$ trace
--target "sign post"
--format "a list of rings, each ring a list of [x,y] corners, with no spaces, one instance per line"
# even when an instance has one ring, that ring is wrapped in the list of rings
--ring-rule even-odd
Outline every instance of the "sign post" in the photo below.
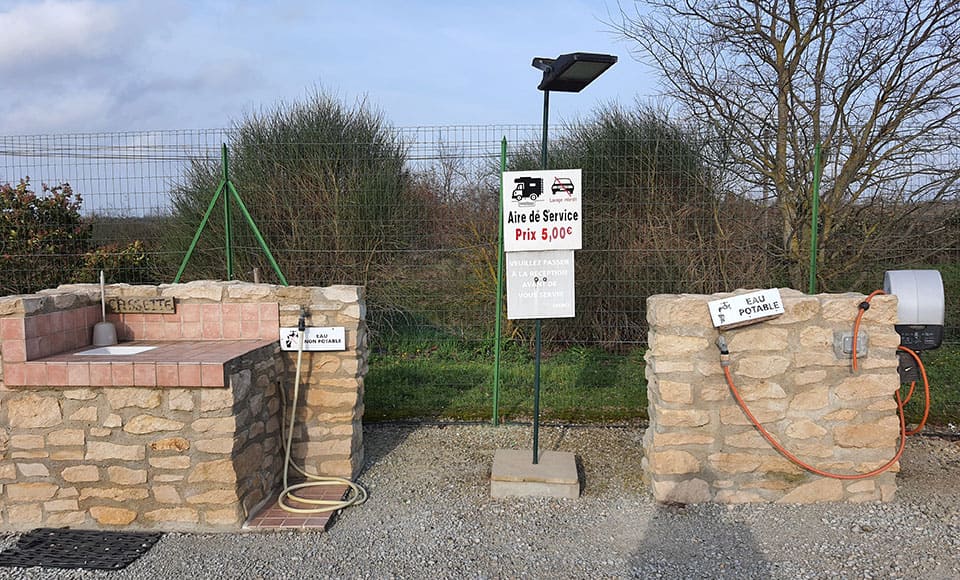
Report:
[[[538,464],[541,336],[541,319],[575,317],[575,303],[574,250],[582,248],[582,171],[578,169],[561,170],[515,171],[502,173],[501,228],[506,261],[507,289],[507,319],[535,319],[534,406],[533,464]]]

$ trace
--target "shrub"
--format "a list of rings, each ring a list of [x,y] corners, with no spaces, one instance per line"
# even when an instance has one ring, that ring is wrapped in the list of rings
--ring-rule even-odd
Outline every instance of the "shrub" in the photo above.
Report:
[[[24,178],[15,187],[8,184],[0,185],[0,228],[3,244],[0,254],[0,285],[4,294],[30,293],[55,286],[68,280],[81,263],[81,257],[89,249],[91,229],[80,216],[81,196],[74,193],[69,184],[65,183],[50,187],[43,183],[40,196],[30,189],[29,178]]]
[[[307,102],[281,107],[266,113],[252,115],[238,124],[229,141],[229,175],[288,281],[297,284],[367,283],[374,271],[398,260],[396,252],[411,245],[417,237],[419,200],[411,191],[404,146],[382,116],[362,105],[351,110],[329,96],[314,94]],[[195,162],[173,193],[174,214],[164,244],[170,255],[183,255],[221,179],[220,159]],[[224,277],[224,213],[218,212],[211,218],[185,273],[186,277]],[[236,242],[236,276],[245,277],[256,266],[269,273],[269,265],[246,224],[235,210],[232,226]]]

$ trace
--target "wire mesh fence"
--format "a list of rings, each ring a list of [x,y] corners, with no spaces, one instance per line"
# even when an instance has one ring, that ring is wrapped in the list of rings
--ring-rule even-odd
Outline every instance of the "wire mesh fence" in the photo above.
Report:
[[[302,285],[365,284],[374,353],[411,364],[385,368],[414,389],[428,374],[451,387],[442,404],[448,408],[478,385],[489,392],[489,365],[410,371],[438,357],[489,361],[494,335],[501,140],[507,140],[508,169],[539,168],[540,126],[454,126],[387,129],[368,127],[350,134],[308,134],[282,140],[269,128],[0,137],[0,185],[5,183],[0,281],[4,294],[30,292],[68,282],[93,282],[102,268],[111,282],[171,283],[223,176],[221,144],[229,145],[229,176],[289,283]],[[776,198],[757,183],[748,183],[711,162],[717,144],[660,127],[631,130],[598,130],[583,126],[553,130],[550,143],[550,167],[583,168],[584,239],[576,258],[577,318],[544,321],[547,351],[597,360],[572,382],[616,383],[620,378],[603,353],[628,354],[645,346],[645,299],[655,293],[710,292],[749,288],[798,285],[808,272],[785,248],[799,221],[787,223]],[[821,219],[846,220],[821,247],[820,290],[869,292],[880,286],[885,269],[921,267],[940,268],[948,291],[947,339],[960,339],[960,247],[960,206],[951,183],[937,195],[914,196],[880,192]],[[225,278],[226,231],[223,210],[215,207],[182,279]],[[246,221],[235,211],[230,217],[235,279],[278,282]],[[532,334],[525,323],[506,322],[503,332],[511,348],[524,353]],[[958,147],[933,160],[942,167],[960,167]],[[904,171],[902,194],[928,173]],[[384,398],[415,395],[393,391]],[[520,384],[526,376],[504,378]]]

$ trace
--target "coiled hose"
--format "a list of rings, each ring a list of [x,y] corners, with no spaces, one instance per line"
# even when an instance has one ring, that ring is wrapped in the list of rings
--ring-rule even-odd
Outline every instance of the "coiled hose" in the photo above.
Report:
[[[284,511],[300,514],[317,514],[335,511],[348,507],[362,504],[367,498],[367,492],[362,486],[344,478],[309,474],[292,460],[292,444],[299,394],[305,334],[305,315],[302,311],[298,323],[299,339],[295,377],[290,407],[290,417],[284,444],[285,453],[283,479],[283,488],[278,498],[278,504]],[[348,486],[348,492],[345,499],[337,500],[307,498],[293,493],[298,490],[325,486]],[[291,485],[288,480],[291,467],[308,481]],[[305,508],[292,506],[288,500],[312,506]]]

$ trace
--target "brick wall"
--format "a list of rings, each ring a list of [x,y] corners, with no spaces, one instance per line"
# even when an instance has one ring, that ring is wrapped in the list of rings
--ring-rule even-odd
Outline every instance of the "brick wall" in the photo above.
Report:
[[[867,358],[858,359],[860,371],[853,375],[849,358],[837,358],[833,348],[835,332],[851,331],[863,295],[855,294],[809,296],[793,290],[782,289],[785,315],[772,320],[724,332],[730,347],[733,379],[754,415],[787,449],[821,470],[852,474],[869,472],[895,455],[898,447],[899,421],[893,396],[900,383],[897,370],[896,296],[877,296],[863,318],[861,332],[868,335]],[[864,480],[844,481],[818,476],[797,467],[772,448],[753,427],[731,395],[719,363],[718,331],[712,327],[707,302],[730,294],[711,295],[659,295],[648,298],[649,349],[646,355],[650,422],[645,438],[644,472],[657,500],[689,503],[709,501],[737,503],[742,502],[890,501],[894,495],[896,466],[884,473]]]

